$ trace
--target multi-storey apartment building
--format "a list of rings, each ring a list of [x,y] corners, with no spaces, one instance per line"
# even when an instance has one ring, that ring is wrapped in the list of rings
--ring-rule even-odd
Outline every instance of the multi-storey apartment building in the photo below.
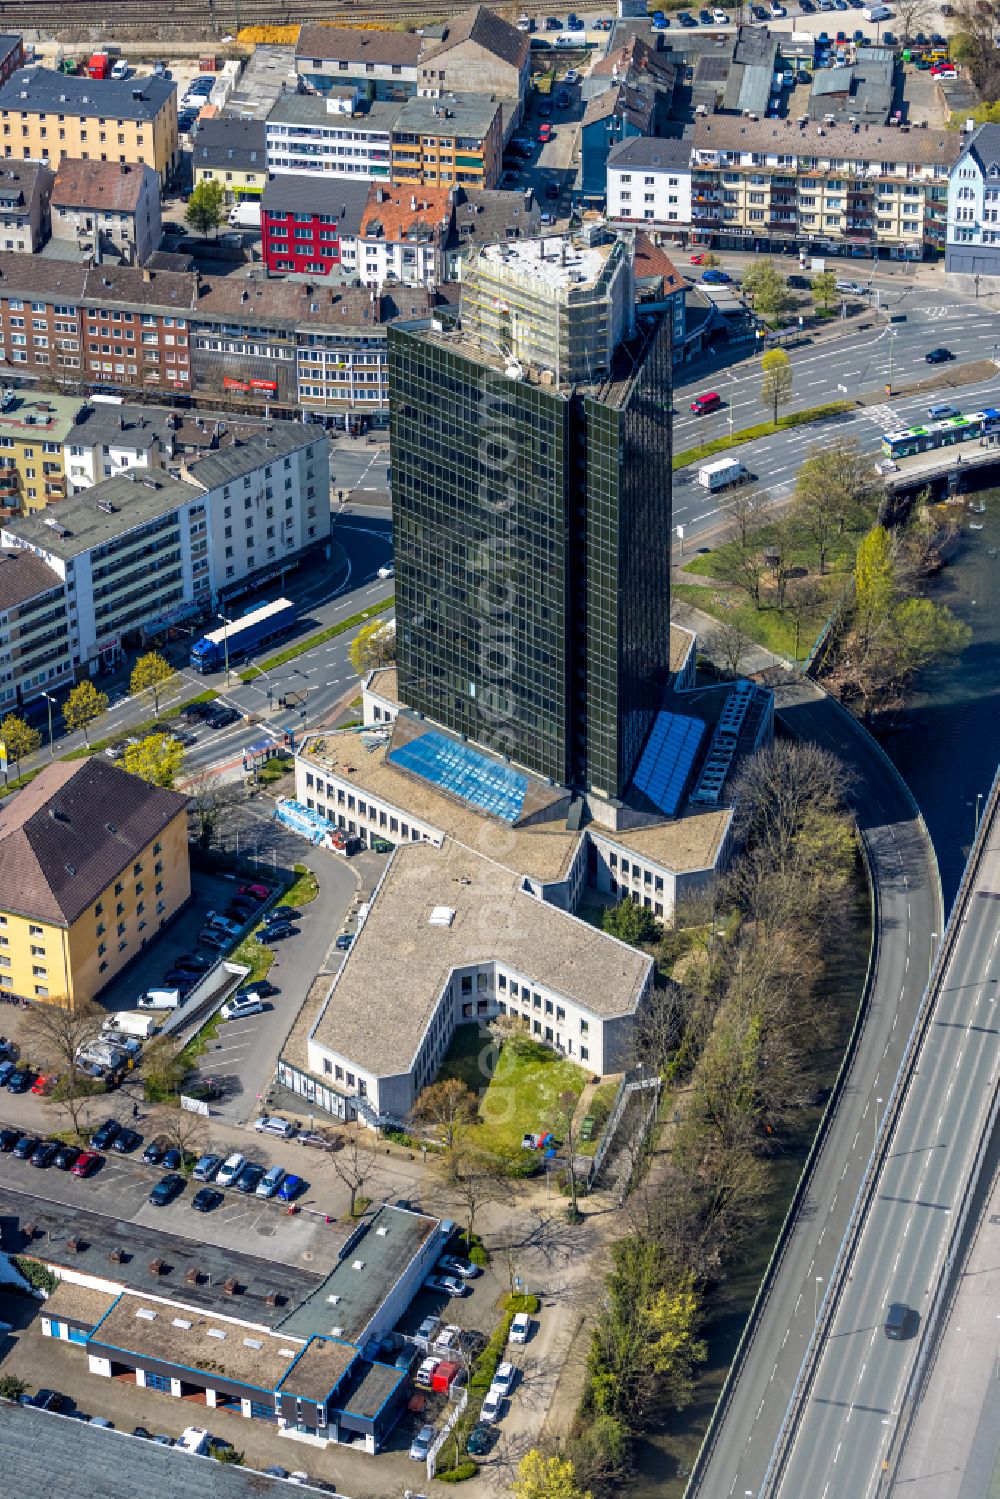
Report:
[[[72,1009],[93,999],[190,898],[185,795],[152,786],[95,756],[72,764],[58,763],[46,766],[24,793],[6,799],[0,812],[0,991],[35,1002],[58,1002]]]
[[[67,239],[98,261],[121,259],[123,263],[142,265],[159,245],[161,235],[160,180],[150,166],[133,164],[65,159],[60,165],[51,194],[51,217],[53,238]]]
[[[1000,274],[1000,125],[983,125],[964,139],[961,154],[953,169],[949,185],[946,261],[946,272],[993,276]]]
[[[524,101],[530,82],[530,36],[494,11],[479,5],[443,23],[440,40],[430,40],[420,58],[418,70],[418,93],[436,98],[454,91],[465,90],[505,101],[512,126],[520,120]]]
[[[640,137],[621,141],[609,153],[607,163],[607,215],[613,222],[625,224],[640,224],[668,230],[671,234],[686,233],[691,224],[692,206],[691,142],[655,137]]]
[[[146,164],[154,168],[164,185],[172,178],[179,162],[176,84],[152,75],[122,81],[69,76],[38,66],[16,70],[0,89],[0,141],[3,157],[39,160],[54,166],[67,157],[89,160]]]
[[[391,178],[391,133],[403,105],[396,102],[361,103],[358,90],[352,85],[327,91],[324,95],[286,95],[277,101],[265,124],[267,168],[270,173],[321,174],[367,180]]]
[[[399,186],[464,186],[474,188],[493,188],[498,181],[502,165],[503,132],[501,103],[491,98],[474,94],[450,94],[409,99],[401,108],[392,130],[392,182]]]
[[[123,393],[154,391],[189,402],[196,397],[256,411],[306,406],[348,426],[388,417],[388,394],[384,359],[387,324],[398,320],[411,327],[428,321],[438,298],[425,288],[397,286],[380,294],[367,288],[249,278],[204,279],[196,272],[169,272],[105,266],[91,266],[11,254],[0,259],[0,370]]]
[[[151,634],[279,576],[328,535],[327,441],[314,427],[283,423],[168,473],[129,470],[66,499],[56,516],[32,516],[7,523],[0,531],[2,544],[34,552],[63,582],[68,603],[73,666],[93,670],[126,645],[140,644]]]
[[[64,445],[82,404],[78,398],[52,395],[35,395],[32,391],[6,391],[0,399],[0,512],[9,515],[30,514],[66,496]]]
[[[50,201],[53,183],[53,173],[41,163],[11,160],[0,166],[0,249],[7,252],[33,253],[39,249],[48,235],[50,223]]]
[[[301,28],[295,51],[295,71],[313,91],[322,94],[350,84],[372,100],[401,100],[415,94],[422,41],[416,33],[340,28],[307,24]]]
[[[369,195],[369,183],[336,177],[306,177],[295,174],[279,174],[269,179],[261,200],[261,230],[264,262],[270,273],[303,272],[324,276],[341,263],[343,240],[356,240]]]
[[[202,181],[219,182],[223,188],[225,202],[259,202],[268,178],[266,163],[264,120],[233,118],[225,115],[214,119],[199,121],[197,132],[192,144],[192,168],[195,187]]]
[[[340,261],[346,271],[352,271],[368,286],[378,288],[389,278],[409,285],[433,286],[446,278],[445,248],[452,219],[454,190],[445,188],[422,188],[416,191],[373,184],[369,190],[360,225],[354,235],[341,231]]]
[[[0,549],[0,718],[49,688],[72,680],[73,668],[67,600],[62,580],[45,562],[25,549]]]
[[[868,254],[880,252],[897,259],[917,259],[944,247],[949,176],[963,145],[958,133],[924,128],[827,125],[804,121],[712,116],[696,120],[692,144],[692,238],[697,243],[765,249],[798,244],[823,251]]]

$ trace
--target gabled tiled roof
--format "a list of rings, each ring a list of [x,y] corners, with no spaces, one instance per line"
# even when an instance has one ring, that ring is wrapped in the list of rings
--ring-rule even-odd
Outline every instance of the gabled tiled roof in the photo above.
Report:
[[[421,65],[444,56],[456,46],[471,41],[491,52],[502,61],[518,69],[522,67],[530,49],[530,38],[527,33],[520,31],[495,12],[483,6],[478,6],[463,13],[448,23],[442,41],[427,50],[420,59]]]
[[[317,58],[326,61],[345,60],[350,63],[415,66],[420,53],[422,39],[414,33],[379,31],[330,27],[319,25],[306,25],[301,27],[295,53],[297,60]]]
[[[147,171],[154,176],[151,168],[135,164],[66,158],[59,164],[52,193],[52,206],[134,213],[137,209]]]
[[[57,762],[45,768],[27,787],[0,804],[0,909],[42,922],[70,926],[138,855],[187,805],[187,798],[179,793],[156,788],[98,757],[75,762]]]

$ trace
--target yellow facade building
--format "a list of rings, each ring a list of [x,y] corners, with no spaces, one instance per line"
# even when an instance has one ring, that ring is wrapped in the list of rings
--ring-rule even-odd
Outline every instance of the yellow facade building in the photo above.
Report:
[[[146,164],[154,168],[164,185],[174,177],[179,163],[176,84],[151,75],[120,80],[67,76],[41,66],[17,70],[0,90],[0,142],[3,157],[47,162],[55,169],[64,158]]]
[[[81,399],[55,395],[43,396],[20,390],[7,393],[0,405],[0,514],[16,516],[30,514],[66,496],[64,445],[83,405]]]
[[[150,942],[190,896],[186,796],[156,788],[96,756],[82,761],[51,764],[19,793],[0,804],[0,990],[31,1001],[67,1003],[74,1009],[93,998]]]
[[[214,181],[222,184],[225,203],[259,203],[268,179],[266,160],[264,121],[218,117],[199,121],[197,132],[192,145],[192,166],[194,186],[203,181]]]

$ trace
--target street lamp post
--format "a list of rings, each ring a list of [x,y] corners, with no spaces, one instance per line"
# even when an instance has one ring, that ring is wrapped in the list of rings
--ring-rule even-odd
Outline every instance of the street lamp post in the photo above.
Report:
[[[893,371],[893,358],[894,342],[896,335],[896,331],[889,327],[888,332],[889,336],[888,355],[888,383],[886,387],[886,394],[892,396]]]
[[[814,1324],[818,1322],[818,1317],[820,1294],[820,1289],[823,1280],[822,1276],[816,1275],[815,1280],[814,1311]]]
[[[222,621],[224,626],[224,652],[225,674],[225,681],[228,689],[230,679],[228,649],[228,628],[231,623],[226,616],[220,613],[215,616]]]
[[[43,691],[42,695],[46,698],[47,702],[48,724],[48,742],[50,753],[50,759],[54,759],[52,716],[52,707],[55,700],[48,693]]]
[[[877,1097],[875,1103],[875,1121],[874,1126],[873,1151],[877,1144],[878,1131],[879,1127],[879,1110],[883,1102],[882,1097]]]

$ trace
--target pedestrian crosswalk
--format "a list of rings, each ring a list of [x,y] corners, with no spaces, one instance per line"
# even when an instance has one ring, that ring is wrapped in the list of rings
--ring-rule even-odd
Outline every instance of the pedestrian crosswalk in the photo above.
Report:
[[[900,422],[899,417],[887,403],[866,408],[864,413],[881,431],[893,430],[899,426]]]

